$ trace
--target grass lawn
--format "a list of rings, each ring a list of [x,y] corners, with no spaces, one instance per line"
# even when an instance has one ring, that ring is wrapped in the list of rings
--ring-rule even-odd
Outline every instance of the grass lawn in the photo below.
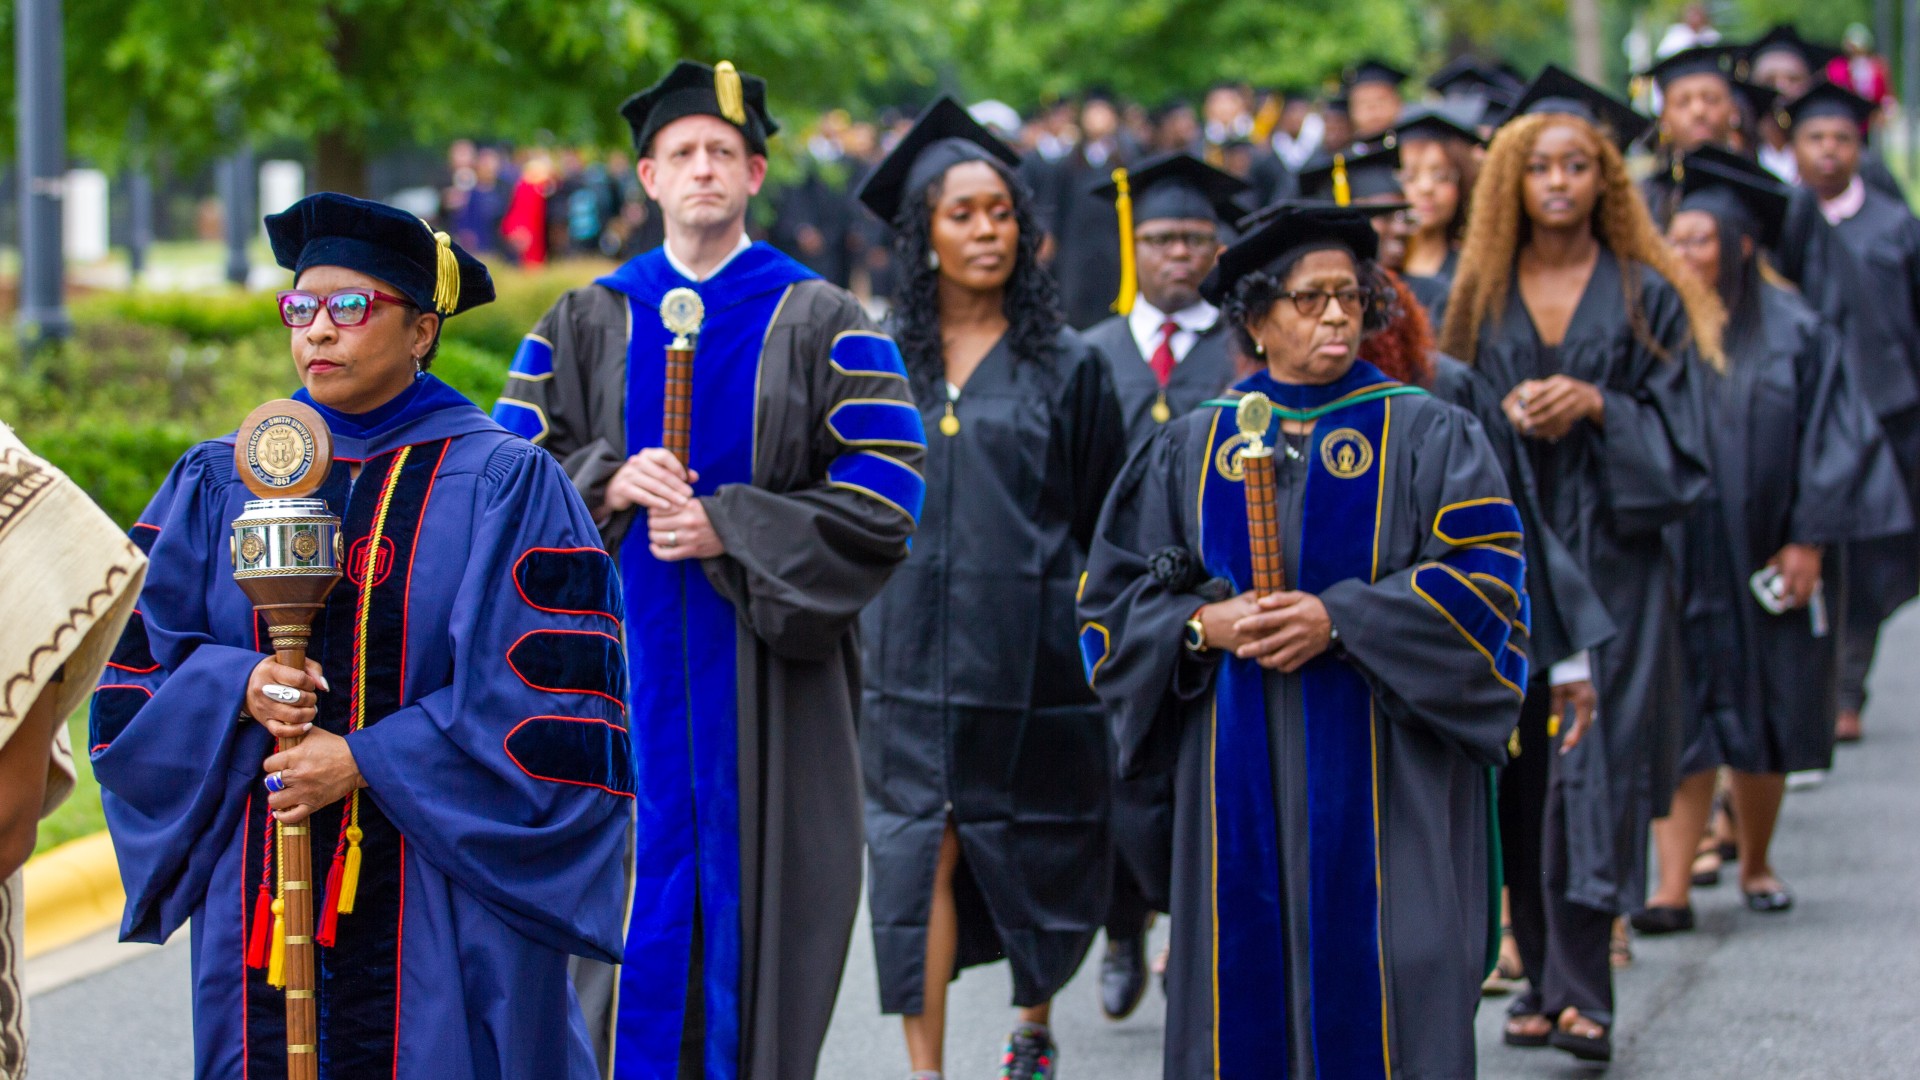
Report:
[[[83,707],[68,719],[68,730],[74,753],[77,781],[73,795],[40,824],[36,855],[64,843],[105,829],[105,823],[98,785],[94,777],[86,750],[88,731],[88,711]]]

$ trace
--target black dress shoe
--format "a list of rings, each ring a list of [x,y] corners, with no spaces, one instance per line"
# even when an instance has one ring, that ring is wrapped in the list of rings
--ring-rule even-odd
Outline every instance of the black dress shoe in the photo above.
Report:
[[[1636,931],[1649,935],[1660,935],[1692,930],[1696,926],[1693,908],[1689,905],[1681,907],[1650,906],[1632,915],[1629,920]]]
[[[1791,892],[1783,886],[1773,890],[1749,891],[1744,892],[1745,903],[1750,910],[1761,913],[1778,913],[1791,909],[1794,903],[1794,898]]]
[[[1124,1019],[1137,1008],[1145,993],[1148,984],[1144,950],[1144,936],[1127,940],[1109,940],[1106,952],[1102,960],[1100,980],[1103,1011],[1108,1018],[1116,1021]]]

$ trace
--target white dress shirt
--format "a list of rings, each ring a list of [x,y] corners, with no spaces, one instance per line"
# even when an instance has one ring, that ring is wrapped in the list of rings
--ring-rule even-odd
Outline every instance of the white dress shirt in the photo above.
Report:
[[[675,256],[671,243],[663,243],[663,249],[670,266],[683,277],[696,282],[704,281],[718,274],[737,256],[751,247],[752,242],[743,228],[737,246],[705,275],[696,274]]]
[[[1172,336],[1171,348],[1176,363],[1181,362],[1197,342],[1201,334],[1215,325],[1219,317],[1219,308],[1203,300],[1169,316],[1141,297],[1137,297],[1127,320],[1142,359],[1149,362],[1160,345],[1162,328],[1169,318],[1180,327]]]

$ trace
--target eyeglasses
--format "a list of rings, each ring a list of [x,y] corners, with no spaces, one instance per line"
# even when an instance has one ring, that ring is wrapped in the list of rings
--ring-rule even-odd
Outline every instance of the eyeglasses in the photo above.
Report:
[[[1459,184],[1461,178],[1459,171],[1448,167],[1401,170],[1395,175],[1403,188],[1413,187],[1423,182],[1435,185]]]
[[[337,291],[324,297],[298,290],[288,290],[277,293],[280,314],[284,324],[292,329],[311,326],[323,304],[332,322],[339,327],[356,327],[365,322],[375,301],[409,307],[410,301],[372,289],[350,288]]]
[[[1331,291],[1325,290],[1296,290],[1279,293],[1279,298],[1290,299],[1298,313],[1304,318],[1319,318],[1325,310],[1329,299],[1337,300],[1343,312],[1358,315],[1372,302],[1373,295],[1370,290],[1355,287]]]
[[[1210,249],[1219,243],[1217,233],[1209,231],[1169,231],[1167,232],[1143,233],[1136,234],[1136,242],[1154,251],[1163,251],[1182,244],[1190,250]]]

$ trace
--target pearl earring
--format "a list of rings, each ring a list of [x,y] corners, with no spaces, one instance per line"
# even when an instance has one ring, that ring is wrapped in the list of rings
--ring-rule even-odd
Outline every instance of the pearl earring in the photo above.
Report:
[[[935,271],[939,270],[941,263],[937,251],[929,251],[927,259],[927,265],[929,269]]]

